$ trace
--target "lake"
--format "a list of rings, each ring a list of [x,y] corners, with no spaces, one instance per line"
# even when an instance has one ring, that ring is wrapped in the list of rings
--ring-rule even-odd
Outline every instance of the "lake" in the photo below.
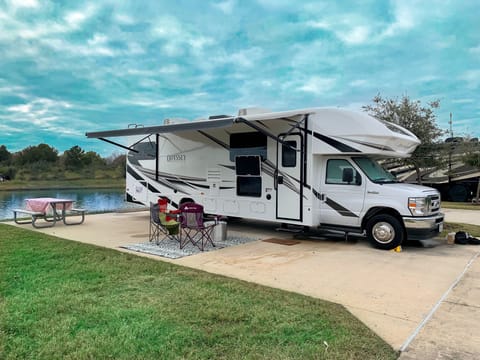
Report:
[[[13,219],[13,209],[18,208],[25,208],[25,199],[29,198],[44,197],[51,197],[71,199],[75,201],[75,207],[87,209],[89,213],[100,212],[111,212],[119,209],[136,208],[140,208],[141,206],[125,202],[124,197],[125,193],[124,189],[71,189],[67,190],[36,190],[14,191],[0,191],[0,220]]]

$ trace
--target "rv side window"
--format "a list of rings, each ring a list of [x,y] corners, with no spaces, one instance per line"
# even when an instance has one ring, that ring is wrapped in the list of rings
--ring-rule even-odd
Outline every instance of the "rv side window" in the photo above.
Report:
[[[233,162],[236,156],[256,155],[260,156],[262,160],[266,159],[267,155],[267,136],[258,132],[249,132],[247,133],[234,133],[230,135],[230,160]]]
[[[237,195],[240,196],[261,197],[261,187],[262,182],[260,176],[237,176]]]
[[[297,145],[297,141],[286,141],[282,146],[282,167],[296,167],[297,153],[296,149]]]
[[[329,184],[352,185],[361,185],[362,180],[360,173],[356,171],[354,167],[346,160],[342,159],[332,159],[327,161],[326,183]]]
[[[258,156],[237,156],[235,159],[235,165],[236,175],[245,175],[260,176],[261,172],[260,157]]]

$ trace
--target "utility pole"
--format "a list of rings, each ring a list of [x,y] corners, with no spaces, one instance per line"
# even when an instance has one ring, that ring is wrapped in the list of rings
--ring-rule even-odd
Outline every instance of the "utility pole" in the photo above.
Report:
[[[449,122],[450,128],[450,137],[451,141],[449,151],[449,155],[448,174],[448,184],[450,190],[451,180],[452,160],[452,155],[454,143],[453,138],[452,114],[450,111],[450,118]]]
[[[450,111],[450,118],[449,122],[450,128],[450,135],[453,139],[453,130],[452,123],[453,125],[452,118],[452,114]]]

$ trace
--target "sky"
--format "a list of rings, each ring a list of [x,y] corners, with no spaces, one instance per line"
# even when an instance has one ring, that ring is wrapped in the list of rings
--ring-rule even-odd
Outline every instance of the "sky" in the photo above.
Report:
[[[32,0],[0,0],[0,143],[13,153],[28,146],[46,143],[62,152],[76,145],[104,156],[124,151],[100,140],[85,138],[85,132],[126,128],[132,124],[148,126],[162,124],[165,118],[195,119],[217,114],[235,115],[241,107],[262,107],[276,111],[329,106],[360,110],[378,94],[388,98],[400,98],[405,95],[426,105],[433,100],[440,100],[440,108],[436,110],[438,127],[448,130],[451,113],[453,135],[480,137],[480,28],[478,0],[305,1],[279,0],[172,1],[164,0],[102,0],[88,1]]]

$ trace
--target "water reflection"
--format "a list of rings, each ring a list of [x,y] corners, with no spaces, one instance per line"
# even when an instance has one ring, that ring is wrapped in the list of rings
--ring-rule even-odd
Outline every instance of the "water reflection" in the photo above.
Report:
[[[51,197],[71,199],[75,201],[75,207],[84,208],[91,212],[108,212],[120,209],[140,207],[137,205],[124,202],[124,189],[71,189],[69,190],[36,190],[14,191],[0,191],[0,220],[9,219],[13,219],[13,208],[25,208],[25,199],[39,197]]]

